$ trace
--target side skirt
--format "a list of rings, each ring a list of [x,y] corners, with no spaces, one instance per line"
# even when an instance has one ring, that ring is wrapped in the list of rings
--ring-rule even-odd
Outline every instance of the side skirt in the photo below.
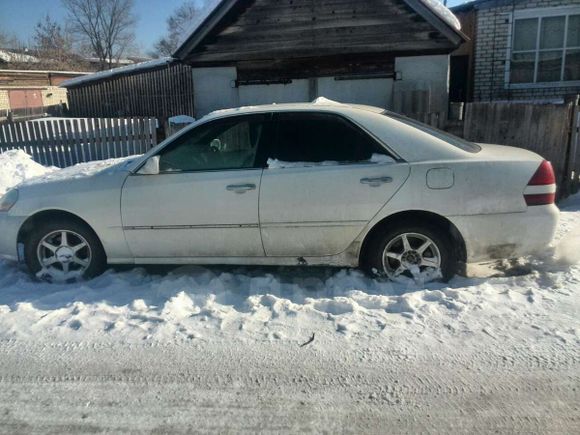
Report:
[[[359,263],[357,255],[351,255],[349,250],[338,255],[321,257],[190,257],[168,258],[136,258],[134,259],[112,258],[108,260],[108,264],[124,264],[147,265],[155,264],[170,265],[198,264],[203,265],[232,265],[265,266],[323,266],[346,267],[358,267]]]

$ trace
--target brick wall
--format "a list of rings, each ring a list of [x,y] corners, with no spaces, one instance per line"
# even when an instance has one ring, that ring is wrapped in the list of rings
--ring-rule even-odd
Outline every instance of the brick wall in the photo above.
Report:
[[[5,115],[5,111],[10,109],[10,105],[8,91],[6,90],[0,90],[0,116],[4,116]]]
[[[56,86],[50,86],[43,89],[42,92],[43,105],[46,106],[57,105],[61,103],[67,103],[67,88],[60,88]]]
[[[570,87],[554,87],[515,89],[509,89],[506,85],[505,69],[508,51],[509,38],[511,34],[511,13],[515,10],[580,5],[580,0],[530,0],[526,1],[514,0],[498,0],[481,3],[478,9],[475,51],[474,74],[474,101],[533,99],[571,98],[580,93],[580,86]]]

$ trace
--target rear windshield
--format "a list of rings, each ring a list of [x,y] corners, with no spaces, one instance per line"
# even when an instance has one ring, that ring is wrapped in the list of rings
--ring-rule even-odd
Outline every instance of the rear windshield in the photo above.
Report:
[[[420,130],[467,152],[476,153],[481,151],[481,147],[474,143],[460,138],[451,134],[399,114],[385,110],[382,114],[415,128]]]

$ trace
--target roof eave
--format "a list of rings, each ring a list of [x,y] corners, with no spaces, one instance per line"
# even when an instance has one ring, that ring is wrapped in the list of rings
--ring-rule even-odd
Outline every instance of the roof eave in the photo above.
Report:
[[[231,10],[239,0],[221,0],[209,15],[181,45],[175,52],[172,57],[183,60],[194,50],[212,30]],[[457,47],[469,39],[463,32],[452,27],[420,0],[403,0],[413,9],[454,44]]]
[[[178,48],[174,53],[172,57],[183,60],[199,44],[236,4],[238,0],[221,0],[221,1],[208,16]]]
[[[420,0],[403,0],[420,15],[446,37],[454,44],[458,46],[470,39],[464,33],[450,25],[438,15],[434,12]]]

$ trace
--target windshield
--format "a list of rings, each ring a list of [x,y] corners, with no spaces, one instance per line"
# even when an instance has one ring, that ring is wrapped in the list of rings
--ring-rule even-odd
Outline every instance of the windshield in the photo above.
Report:
[[[385,111],[381,114],[395,119],[403,123],[420,130],[467,152],[476,153],[481,151],[481,146],[463,139],[441,130],[418,121],[390,111]]]

